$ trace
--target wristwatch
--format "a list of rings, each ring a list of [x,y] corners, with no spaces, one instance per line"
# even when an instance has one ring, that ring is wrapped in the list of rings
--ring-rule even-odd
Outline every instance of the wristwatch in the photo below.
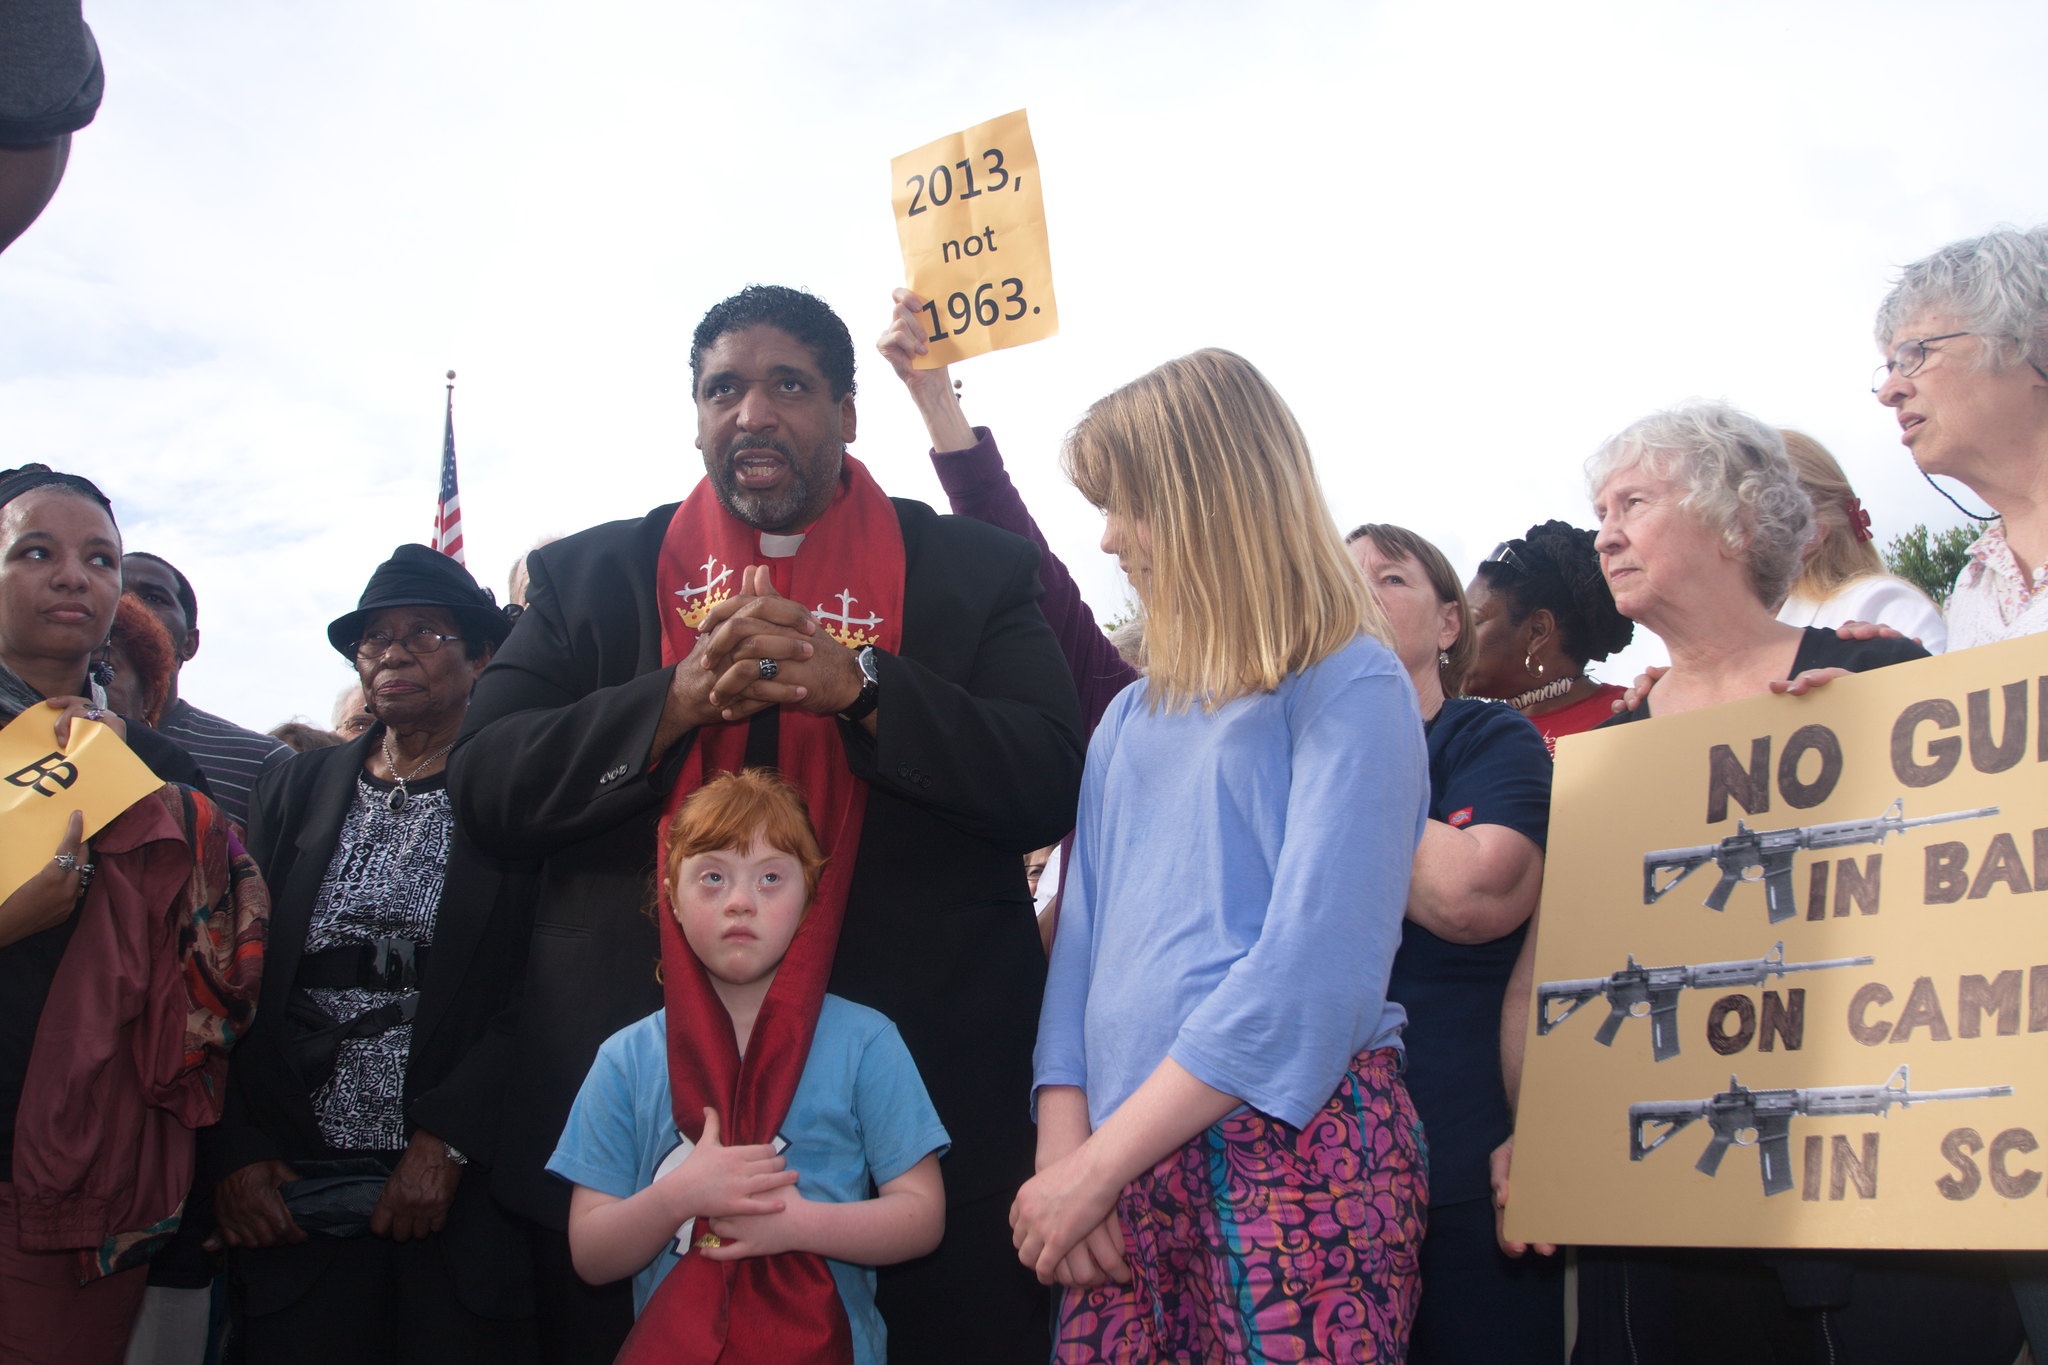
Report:
[[[469,1158],[451,1144],[444,1141],[444,1159],[448,1162],[460,1166],[468,1166]]]
[[[877,664],[877,649],[871,645],[864,645],[855,651],[855,660],[863,681],[858,697],[838,714],[842,720],[858,722],[874,711],[878,704],[879,676]]]

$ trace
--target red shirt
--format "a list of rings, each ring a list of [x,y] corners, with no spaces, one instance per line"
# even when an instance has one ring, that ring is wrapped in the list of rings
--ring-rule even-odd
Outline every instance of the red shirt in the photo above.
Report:
[[[1565,707],[1539,714],[1524,713],[1542,735],[1554,759],[1556,740],[1563,736],[1588,731],[1610,718],[1614,702],[1623,696],[1625,689],[1615,684],[1599,684],[1589,694]]]

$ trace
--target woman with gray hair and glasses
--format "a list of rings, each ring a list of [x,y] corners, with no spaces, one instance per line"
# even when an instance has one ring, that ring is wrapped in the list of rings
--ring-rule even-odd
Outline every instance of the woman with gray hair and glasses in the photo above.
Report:
[[[1907,267],[1878,310],[1874,333],[1885,360],[1872,379],[1879,402],[1896,410],[1902,441],[1924,475],[1945,474],[1964,484],[1991,509],[1988,517],[1960,509],[1989,525],[1973,544],[1945,608],[1949,651],[2048,631],[2048,224],[2024,231],[2002,230],[1952,244]],[[2048,1254],[2016,1251],[2008,1254],[2012,1284],[2036,1359],[2048,1354]]]
[[[1923,474],[1952,476],[1988,505],[1990,524],[1974,544],[1946,608],[1950,651],[2048,630],[2048,367],[2048,224],[2024,231],[2002,230],[1950,245],[1907,267],[1877,313],[1875,335],[1883,358],[1871,385],[1880,402],[1896,410],[1902,440]]]

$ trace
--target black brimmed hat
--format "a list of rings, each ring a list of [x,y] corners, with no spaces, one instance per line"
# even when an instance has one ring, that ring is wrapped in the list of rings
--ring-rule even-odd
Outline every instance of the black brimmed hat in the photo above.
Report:
[[[513,626],[488,589],[480,587],[466,569],[450,557],[422,544],[399,545],[391,557],[374,571],[356,609],[330,623],[327,633],[333,648],[354,662],[355,646],[369,617],[388,608],[431,605],[452,612],[466,639],[488,641],[494,648],[503,643]]]

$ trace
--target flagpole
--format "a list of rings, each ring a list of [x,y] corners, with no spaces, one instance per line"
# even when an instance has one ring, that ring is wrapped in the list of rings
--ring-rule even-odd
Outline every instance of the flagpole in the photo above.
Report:
[[[446,417],[435,525],[434,548],[454,559],[459,565],[465,562],[457,479],[452,412],[452,397],[456,372],[451,369],[446,372]]]

